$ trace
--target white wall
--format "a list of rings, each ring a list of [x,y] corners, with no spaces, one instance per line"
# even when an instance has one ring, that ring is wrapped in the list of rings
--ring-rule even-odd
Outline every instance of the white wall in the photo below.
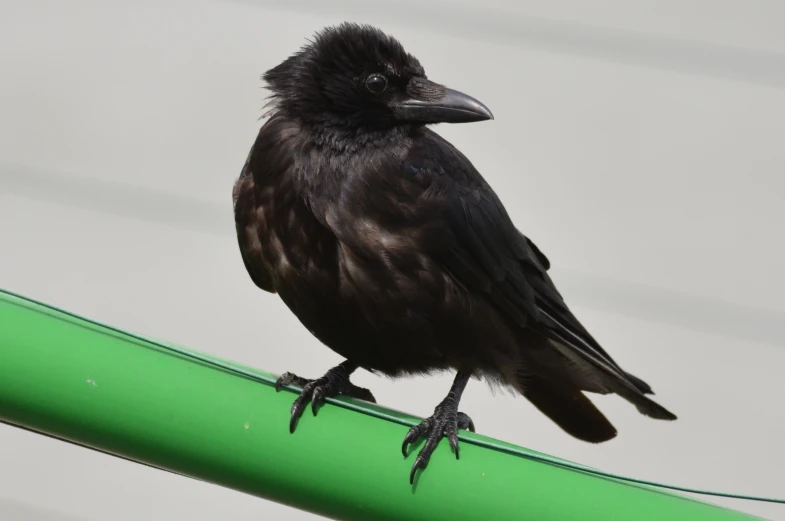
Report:
[[[478,97],[494,111],[495,122],[436,128],[469,156],[502,197],[515,221],[551,258],[555,280],[575,312],[618,361],[653,385],[659,401],[680,416],[676,423],[649,421],[617,397],[593,397],[621,431],[617,440],[595,447],[570,438],[522,399],[491,395],[483,385],[470,383],[463,405],[482,433],[610,471],[688,485],[770,495],[785,494],[782,366],[785,362],[785,248],[783,242],[785,147],[785,4],[777,1],[657,0],[447,2],[443,0],[391,2],[298,0],[273,6],[261,1],[145,0],[136,2],[0,0],[0,242],[0,286],[105,322],[273,371],[317,376],[340,359],[309,336],[279,300],[254,288],[244,270],[233,235],[230,192],[260,123],[264,94],[258,77],[326,24],[349,20],[373,22],[396,35],[423,62],[430,77]],[[313,516],[231,491],[143,467],[7,427],[0,427],[0,518],[26,520],[309,519]],[[449,388],[450,376],[390,382],[359,373],[356,383],[369,386],[382,404],[426,416]],[[785,519],[785,507],[713,500],[773,519]]]

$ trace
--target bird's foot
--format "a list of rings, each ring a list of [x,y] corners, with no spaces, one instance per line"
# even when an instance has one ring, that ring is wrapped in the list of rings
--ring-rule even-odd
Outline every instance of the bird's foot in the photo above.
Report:
[[[402,451],[406,458],[408,446],[422,437],[426,437],[426,442],[414,462],[410,475],[410,484],[414,484],[414,478],[418,469],[425,469],[442,436],[446,436],[458,460],[459,450],[457,430],[462,429],[474,432],[475,428],[473,422],[469,416],[457,410],[457,400],[449,396],[437,406],[433,415],[425,419],[418,425],[411,428],[404,439]]]
[[[276,391],[280,390],[282,386],[291,385],[301,387],[302,391],[292,405],[290,420],[290,433],[294,432],[297,422],[302,415],[309,401],[311,403],[313,414],[317,414],[318,409],[328,397],[336,397],[340,395],[346,395],[366,401],[376,403],[375,399],[371,392],[367,389],[356,386],[350,382],[349,378],[354,369],[343,363],[331,369],[323,376],[315,380],[311,380],[300,377],[292,373],[285,373],[279,377],[275,384]]]

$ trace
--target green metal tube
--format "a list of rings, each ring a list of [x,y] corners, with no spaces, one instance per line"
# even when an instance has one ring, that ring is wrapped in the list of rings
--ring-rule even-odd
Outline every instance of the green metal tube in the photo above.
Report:
[[[633,485],[539,462],[473,444],[472,440],[489,440],[481,436],[462,432],[461,460],[456,460],[447,443],[441,443],[428,468],[411,487],[407,480],[413,457],[404,460],[399,449],[407,427],[329,403],[314,418],[308,410],[294,435],[288,432],[288,413],[294,396],[288,392],[276,393],[272,386],[174,354],[162,347],[0,291],[0,418],[3,422],[339,520],[479,521],[492,520],[583,521],[688,519],[692,521],[750,520],[754,517],[643,486]],[[386,415],[406,419],[412,418],[386,409]]]

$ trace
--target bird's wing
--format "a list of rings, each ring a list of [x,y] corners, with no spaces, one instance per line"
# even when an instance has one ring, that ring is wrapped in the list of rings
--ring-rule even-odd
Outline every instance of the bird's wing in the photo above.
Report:
[[[567,349],[564,355],[569,358],[587,361],[607,374],[614,376],[638,392],[651,392],[646,384],[623,371],[585,329],[567,307],[548,274],[550,262],[534,243],[517,230],[496,194],[468,160],[454,147],[435,133],[427,132],[406,158],[405,171],[429,177],[428,181],[439,187],[430,189],[433,198],[438,196],[444,210],[443,217],[450,237],[449,246],[441,249],[440,263],[462,284],[484,295],[518,325],[538,327],[557,344]]]
[[[236,231],[239,247],[246,270],[253,281],[259,288],[271,293],[276,293],[271,275],[263,259],[261,242],[267,228],[263,215],[259,212],[262,201],[257,198],[259,189],[270,184],[271,179],[285,175],[292,167],[291,145],[287,143],[285,130],[279,119],[271,118],[261,128],[245,162],[239,177],[235,183],[233,190],[233,202]]]
[[[258,233],[255,226],[256,212],[254,181],[249,169],[249,162],[246,162],[241,174],[235,183],[233,191],[235,225],[239,248],[244,265],[253,282],[262,290],[272,293],[276,292],[269,273],[261,262],[261,249],[259,245]]]

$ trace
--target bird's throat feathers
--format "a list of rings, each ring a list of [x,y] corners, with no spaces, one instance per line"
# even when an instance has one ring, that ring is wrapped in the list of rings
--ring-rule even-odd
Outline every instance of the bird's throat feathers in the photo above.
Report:
[[[381,152],[402,157],[410,147],[413,139],[423,130],[415,125],[401,125],[390,128],[378,128],[354,127],[326,122],[305,121],[281,107],[271,106],[265,116],[269,116],[268,125],[277,123],[290,129],[286,134],[286,139],[296,140],[298,144],[297,148],[302,152],[310,150],[321,153],[326,153],[337,158],[345,155],[362,157]]]

